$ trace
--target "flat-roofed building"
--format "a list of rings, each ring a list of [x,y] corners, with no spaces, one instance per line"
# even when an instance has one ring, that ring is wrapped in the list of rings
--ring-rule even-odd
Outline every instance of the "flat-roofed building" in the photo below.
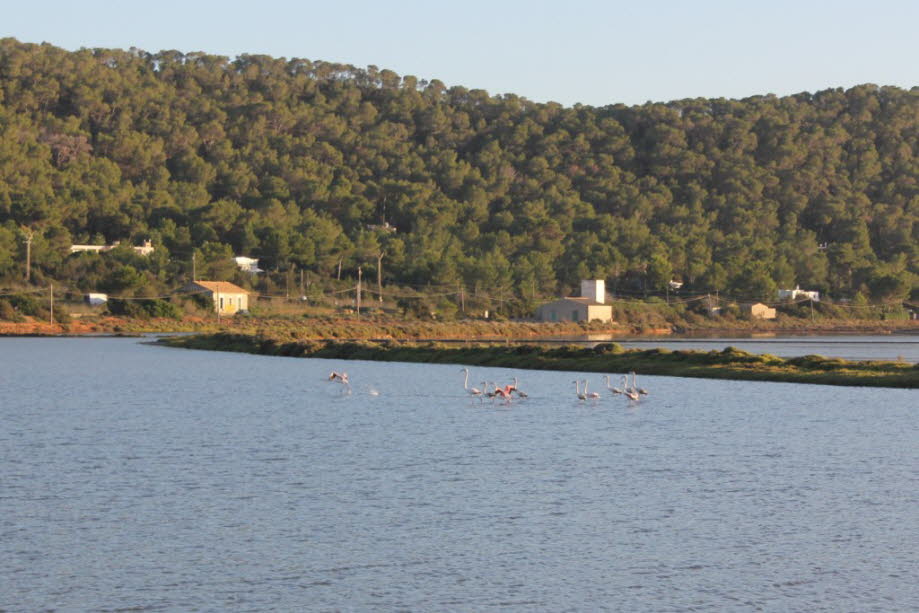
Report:
[[[750,304],[746,304],[742,306],[743,312],[750,317],[754,319],[775,319],[777,314],[776,309],[762,303],[754,303]]]
[[[536,318],[540,321],[548,322],[561,321],[582,321],[586,322],[596,320],[607,322],[612,322],[612,306],[605,303],[605,280],[581,280],[581,297],[565,297],[542,305],[537,309]]]

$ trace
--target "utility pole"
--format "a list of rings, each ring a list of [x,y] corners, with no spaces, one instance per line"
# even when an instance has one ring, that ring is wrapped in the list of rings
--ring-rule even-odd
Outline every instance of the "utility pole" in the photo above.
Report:
[[[381,280],[382,276],[382,260],[386,252],[381,251],[377,257],[377,280],[378,296],[378,300],[381,304],[383,301],[383,297]]]
[[[303,276],[304,272],[303,269],[300,269],[300,274],[299,289],[301,300],[305,295],[304,291]]]
[[[31,228],[23,227],[22,232],[25,238],[27,250],[26,257],[26,262],[25,281],[30,282],[31,260],[31,245],[33,240],[34,234],[33,230]]]
[[[356,290],[356,302],[357,316],[360,320],[361,296],[361,288],[362,270],[360,265],[358,268],[358,278]]]

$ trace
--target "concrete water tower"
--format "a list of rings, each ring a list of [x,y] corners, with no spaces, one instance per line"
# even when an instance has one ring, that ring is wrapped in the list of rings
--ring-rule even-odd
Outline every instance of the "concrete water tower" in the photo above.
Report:
[[[588,298],[598,303],[605,303],[605,281],[601,279],[597,280],[582,280],[580,293],[582,298]]]

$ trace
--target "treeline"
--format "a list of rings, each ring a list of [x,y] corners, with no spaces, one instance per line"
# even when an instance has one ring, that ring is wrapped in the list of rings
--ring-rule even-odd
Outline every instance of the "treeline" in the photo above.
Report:
[[[84,289],[151,296],[190,278],[193,253],[200,278],[234,279],[233,255],[258,256],[262,268],[281,271],[306,270],[319,279],[355,275],[358,266],[372,279],[381,264],[384,284],[457,286],[495,296],[550,296],[573,291],[581,278],[606,278],[609,289],[659,291],[676,278],[690,291],[714,290],[774,301],[776,287],[816,288],[833,297],[896,302],[919,292],[919,91],[869,85],[782,97],[762,96],[741,100],[695,99],[639,106],[567,107],[398,75],[388,70],[248,54],[232,59],[198,53],[63,49],[0,39],[0,281],[23,279],[26,229],[31,230],[31,281],[53,278]],[[71,243],[137,243],[151,238],[156,253],[144,258],[125,248],[104,256],[68,255]]]

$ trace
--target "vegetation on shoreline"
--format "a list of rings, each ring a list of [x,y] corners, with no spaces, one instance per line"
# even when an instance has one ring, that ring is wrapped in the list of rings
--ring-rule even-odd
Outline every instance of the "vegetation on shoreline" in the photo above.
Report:
[[[56,303],[53,325],[47,307],[33,302],[23,303],[34,307],[24,313],[0,299],[0,335],[123,334],[168,333],[218,333],[256,334],[284,340],[455,340],[526,339],[570,336],[608,335],[617,338],[676,334],[737,335],[751,334],[866,333],[883,334],[896,331],[919,332],[919,321],[900,319],[854,319],[781,317],[775,321],[751,320],[726,317],[673,320],[652,310],[609,324],[597,322],[546,322],[473,319],[439,320],[403,318],[380,314],[357,316],[353,314],[298,312],[225,317],[218,321],[215,315],[202,310],[180,317],[138,316],[115,315],[95,308],[68,305],[63,310]]]
[[[919,388],[919,365],[893,362],[855,362],[814,355],[786,359],[766,354],[756,355],[730,347],[722,351],[671,351],[666,349],[626,350],[616,343],[604,343],[592,348],[569,346],[551,348],[537,345],[466,344],[461,346],[450,346],[440,343],[294,341],[255,335],[219,333],[215,334],[164,338],[157,341],[170,347],[243,352],[267,355],[356,360],[444,363],[521,368],[539,370],[571,370],[610,373],[621,373],[634,370],[643,374],[704,378],[792,382],[837,385],[912,388]]]

